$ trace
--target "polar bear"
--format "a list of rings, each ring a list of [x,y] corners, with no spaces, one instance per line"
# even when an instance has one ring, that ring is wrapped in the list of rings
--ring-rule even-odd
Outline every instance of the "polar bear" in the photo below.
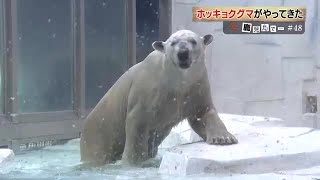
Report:
[[[186,118],[193,130],[209,144],[225,145],[230,144],[235,144],[239,141],[229,132],[219,117],[215,108],[212,102],[207,72],[205,65],[205,49],[213,40],[213,36],[209,34],[202,37],[195,33],[189,30],[181,30],[172,34],[165,42],[159,41],[155,41],[152,45],[154,49],[143,61],[135,65],[122,75],[98,103],[90,113],[85,121],[80,143],[81,159],[82,163],[87,163],[98,166],[120,160],[123,165],[135,166],[140,164],[149,159],[154,157],[157,153],[158,147],[174,126]]]

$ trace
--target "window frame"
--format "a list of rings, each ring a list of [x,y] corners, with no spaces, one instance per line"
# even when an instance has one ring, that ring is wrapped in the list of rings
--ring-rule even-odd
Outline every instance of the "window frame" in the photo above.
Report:
[[[6,120],[5,109],[5,89],[5,77],[7,73],[5,71],[6,68],[4,67],[6,66],[5,61],[6,55],[7,54],[3,53],[1,58],[3,62],[2,61],[3,66],[1,70],[1,85],[2,99],[0,99],[2,101],[2,105],[0,113],[0,124]],[[4,26],[6,22],[5,21],[4,3],[3,1],[0,1],[1,14],[0,15],[1,20],[0,23],[0,28],[2,28],[2,30],[0,36],[1,36],[0,40],[1,46],[2,47],[1,51],[4,51],[6,48],[5,41],[4,37],[5,38],[4,34],[6,33],[5,30]]]
[[[78,138],[82,129],[83,121],[92,109],[86,109],[85,104],[85,12],[85,0],[70,0],[72,17],[72,22],[76,22],[77,25],[71,24],[72,28],[73,60],[72,87],[73,110],[42,112],[22,113],[18,112],[17,79],[17,55],[18,51],[17,14],[17,0],[0,0],[2,10],[1,19],[2,17],[3,37],[3,49],[6,50],[3,57],[2,84],[4,101],[3,105],[4,113],[0,115],[0,147],[7,147],[12,149],[17,153],[21,152],[19,147],[21,143],[54,139],[69,139]],[[127,62],[127,69],[136,64],[136,0],[126,0],[125,6],[126,12],[126,27],[127,31],[126,35],[128,51]],[[159,24],[160,32],[160,38],[164,40],[171,34],[171,0],[161,0],[159,6],[160,20]],[[15,97],[13,101],[11,97]]]

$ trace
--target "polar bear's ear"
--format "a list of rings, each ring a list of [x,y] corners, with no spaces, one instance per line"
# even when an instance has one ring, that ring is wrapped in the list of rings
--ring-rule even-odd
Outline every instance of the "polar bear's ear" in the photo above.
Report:
[[[152,47],[156,50],[161,51],[159,52],[164,52],[164,42],[160,41],[156,41],[152,43]]]
[[[213,36],[209,34],[208,34],[203,37],[203,41],[205,45],[209,45],[213,40]]]

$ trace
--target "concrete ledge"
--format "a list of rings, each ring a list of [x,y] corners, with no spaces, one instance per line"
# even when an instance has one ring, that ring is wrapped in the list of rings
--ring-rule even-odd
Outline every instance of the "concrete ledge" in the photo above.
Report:
[[[248,122],[248,118],[239,118],[242,116],[234,116],[234,118],[229,118],[232,116],[226,115],[227,119],[221,116],[230,132],[231,132],[239,139],[239,144],[228,146],[221,146],[209,145],[203,142],[192,143],[169,148],[163,155],[162,161],[159,170],[160,173],[183,175],[187,175],[207,173],[211,173],[224,175],[229,174],[259,174],[272,173],[282,171],[289,171],[308,168],[316,166],[320,166],[320,144],[310,142],[317,142],[320,138],[320,131],[311,128],[307,128],[264,126],[256,127],[258,122],[257,118],[253,118],[252,122]],[[260,119],[260,123],[266,123],[266,120]]]
[[[172,129],[171,133],[170,133],[160,146],[160,148],[164,149],[184,144],[198,142],[202,140],[202,138],[197,135],[191,128],[188,123],[187,120],[185,120]],[[243,127],[246,124],[258,127],[262,126],[263,127],[279,127],[283,126],[284,122],[282,119],[270,117],[254,116],[245,116],[229,114],[220,113],[219,115],[220,117],[226,124],[234,122],[238,123],[241,122]],[[236,132],[240,129],[236,128],[232,132]],[[227,125],[229,130],[229,128],[233,128],[234,126],[230,125],[232,126]]]

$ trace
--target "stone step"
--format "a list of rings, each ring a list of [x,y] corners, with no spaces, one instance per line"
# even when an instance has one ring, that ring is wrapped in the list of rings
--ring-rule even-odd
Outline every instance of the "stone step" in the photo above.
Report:
[[[236,116],[232,118],[228,117],[222,118],[229,131],[235,135],[239,139],[239,144],[227,146],[223,146],[209,145],[203,142],[193,142],[183,145],[177,143],[177,146],[168,148],[163,154],[162,161],[159,169],[160,173],[183,175],[188,175],[206,173],[211,173],[224,175],[231,174],[261,174],[303,169],[316,166],[320,166],[320,143],[317,143],[320,138],[320,131],[311,128],[295,127],[284,127],[275,123],[275,126],[266,126],[266,120],[261,120],[259,126],[256,126],[258,121],[248,122],[248,118],[240,118],[240,116]]]

